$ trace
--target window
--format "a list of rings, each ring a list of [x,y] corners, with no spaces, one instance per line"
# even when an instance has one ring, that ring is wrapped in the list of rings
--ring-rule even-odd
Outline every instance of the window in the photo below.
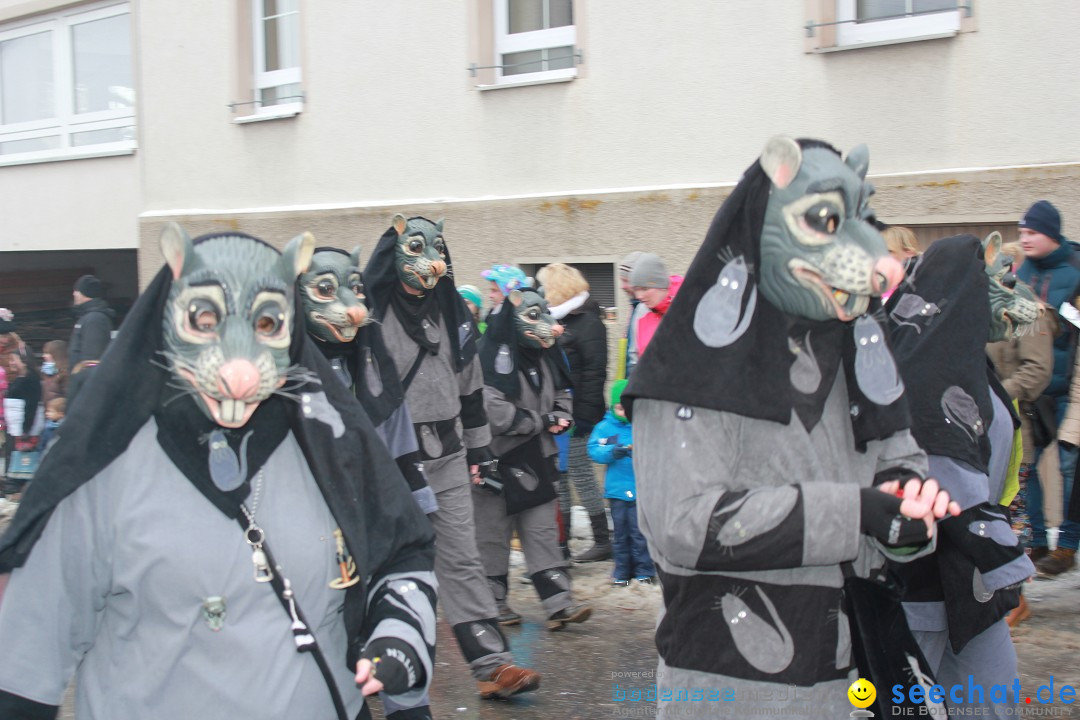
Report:
[[[128,4],[105,6],[99,4],[89,9],[85,6],[0,27],[0,165],[127,153],[135,149],[135,94],[132,63],[130,13]]]
[[[303,99],[301,89],[299,0],[253,0],[254,92],[254,102],[256,113],[277,115],[288,109],[298,113]]]
[[[567,264],[579,270],[585,278],[589,285],[590,298],[598,303],[604,311],[617,305],[615,265],[610,262],[568,262]],[[529,278],[534,278],[541,268],[553,261],[546,262],[538,261],[524,261],[519,265]]]
[[[843,46],[884,43],[955,35],[961,31],[961,14],[959,0],[837,0],[836,17],[836,45]]]
[[[577,39],[574,21],[572,0],[492,0],[494,4],[494,41],[495,59],[493,64],[497,66],[496,83],[500,84],[573,78],[576,74]]]

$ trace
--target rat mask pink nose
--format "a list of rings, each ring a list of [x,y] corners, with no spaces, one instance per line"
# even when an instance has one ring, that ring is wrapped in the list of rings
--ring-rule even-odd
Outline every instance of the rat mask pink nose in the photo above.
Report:
[[[218,385],[219,391],[228,398],[236,400],[245,400],[255,395],[259,385],[259,373],[255,365],[250,360],[242,359],[234,359],[225,363],[219,370]]]

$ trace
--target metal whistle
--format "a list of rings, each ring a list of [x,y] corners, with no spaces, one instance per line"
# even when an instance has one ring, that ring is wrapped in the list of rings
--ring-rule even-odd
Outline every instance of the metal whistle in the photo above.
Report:
[[[254,568],[254,580],[261,583],[270,582],[273,577],[265,552],[259,547],[255,547],[253,550],[252,560]]]

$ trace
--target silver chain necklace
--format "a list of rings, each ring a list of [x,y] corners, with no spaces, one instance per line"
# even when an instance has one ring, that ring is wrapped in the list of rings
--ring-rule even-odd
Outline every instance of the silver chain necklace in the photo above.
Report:
[[[240,507],[248,522],[248,526],[245,532],[245,540],[252,549],[252,561],[254,568],[254,580],[260,583],[271,582],[273,575],[263,546],[265,539],[265,532],[256,524],[255,515],[261,498],[261,494],[264,478],[264,471],[261,467],[256,476],[252,492],[252,506],[250,511],[243,502]]]

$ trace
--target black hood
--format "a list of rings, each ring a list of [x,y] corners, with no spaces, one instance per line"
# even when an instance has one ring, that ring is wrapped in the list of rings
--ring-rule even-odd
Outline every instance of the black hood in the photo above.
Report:
[[[860,451],[869,440],[885,438],[909,425],[907,410],[881,327],[876,333],[885,373],[874,373],[879,382],[867,381],[865,357],[857,358],[856,324],[837,320],[816,322],[788,315],[769,303],[757,287],[761,259],[760,240],[772,182],[756,160],[717,212],[675,298],[631,376],[622,400],[629,414],[636,398],[652,398],[733,413],[742,416],[788,424],[794,410],[808,431],[818,423],[841,362],[844,366],[855,439]],[[706,294],[717,286],[724,273],[734,272],[743,280],[741,302],[732,314],[740,321],[730,334],[737,338],[720,347],[704,344],[695,327],[696,313]],[[872,313],[881,307],[874,302],[859,331],[878,324]],[[823,142],[799,140],[801,147],[827,147]]]
[[[993,413],[984,347],[988,340],[991,316],[987,273],[980,240],[972,235],[959,235],[935,241],[913,267],[913,272],[889,299],[886,308],[892,333],[895,356],[905,382],[913,420],[912,433],[919,444],[928,454],[954,457],[986,473],[990,452],[988,432]]]

